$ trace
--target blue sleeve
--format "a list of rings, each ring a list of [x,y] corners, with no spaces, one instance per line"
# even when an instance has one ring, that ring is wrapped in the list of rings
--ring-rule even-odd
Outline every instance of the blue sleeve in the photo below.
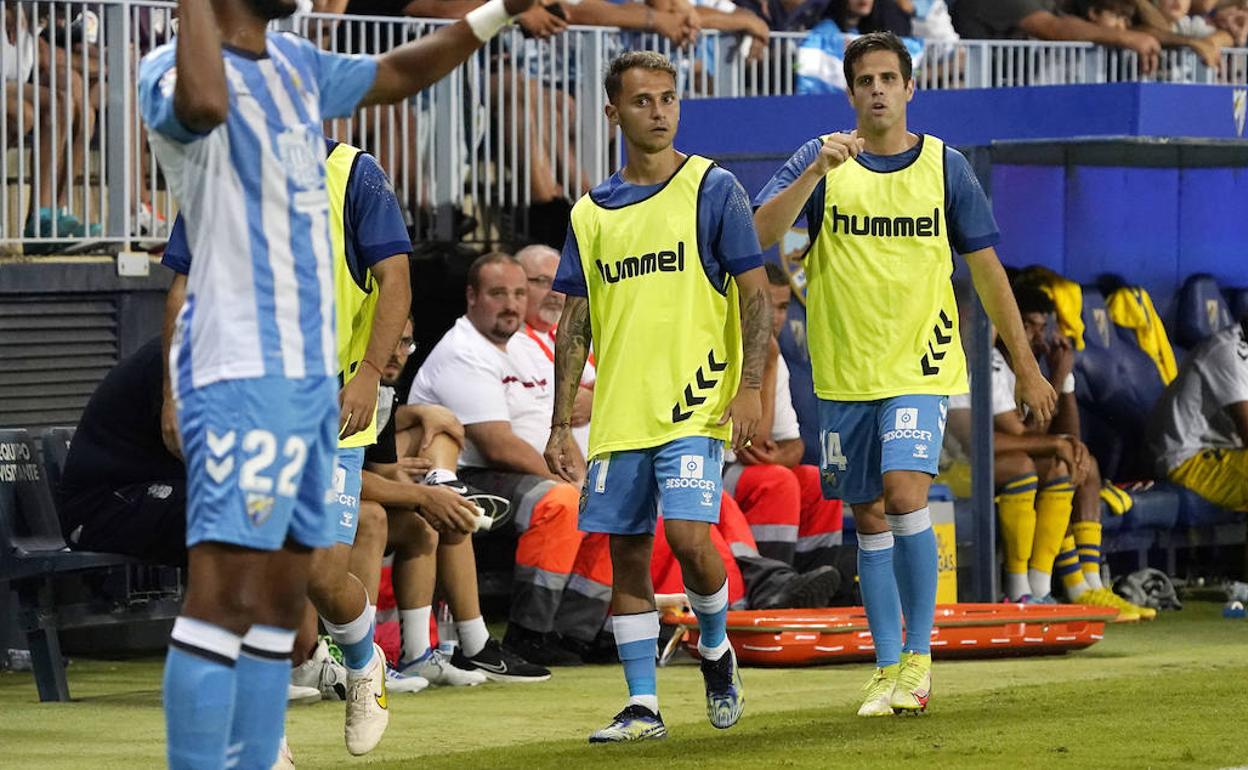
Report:
[[[588,296],[588,291],[577,240],[574,229],[569,225],[555,279],[552,285],[553,289],[570,296]]]
[[[360,152],[346,190],[347,202],[359,266],[365,269],[391,256],[409,253],[413,250],[402,212],[389,180],[373,156]]]
[[[161,263],[175,272],[182,275],[189,274],[192,256],[190,252],[184,220],[180,213],[175,218],[166,247],[162,256]]]
[[[318,84],[322,118],[347,117],[354,113],[360,102],[373,85],[377,71],[377,63],[375,57],[363,55],[349,55],[323,51],[304,39],[301,43],[312,58]]]
[[[803,144],[773,176],[754,199],[753,205],[756,210],[793,184],[817,157],[822,147],[821,139],[815,138]],[[817,217],[822,208],[825,183],[822,179],[803,206],[800,220],[805,217],[809,227],[813,217]]]
[[[704,258],[710,254],[729,275],[738,275],[762,265],[762,256],[748,196],[736,178],[728,171],[717,166],[709,170],[701,192],[702,198],[699,204],[699,246]]]
[[[174,90],[176,82],[176,71],[175,66],[176,54],[173,42],[158,47],[142,59],[139,69],[138,98],[142,118],[149,128],[174,141],[184,144],[192,142],[204,135],[196,132],[184,125],[177,117],[174,110]]]
[[[1000,239],[999,230],[986,195],[966,158],[954,148],[945,147],[946,214],[948,219],[950,239],[955,250],[961,255],[998,245]]]

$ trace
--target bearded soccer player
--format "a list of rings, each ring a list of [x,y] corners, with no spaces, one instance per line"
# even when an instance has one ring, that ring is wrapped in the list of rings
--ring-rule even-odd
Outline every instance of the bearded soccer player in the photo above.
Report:
[[[949,396],[967,391],[967,371],[958,331],[950,246],[967,260],[977,293],[1016,363],[1015,401],[1046,424],[1056,404],[1056,393],[1042,375],[1029,346],[1007,279],[993,248],[1000,238],[990,207],[965,158],[936,137],[908,132],[906,110],[914,92],[911,58],[900,41],[889,33],[872,33],[856,39],[845,49],[844,70],[857,125],[853,132],[826,134],[803,145],[757,196],[755,219],[762,245],[771,246],[804,214],[813,240],[804,262],[808,283],[808,334],[819,413],[824,494],[851,504],[858,534],[860,584],[878,662],[858,715],[877,716],[926,710],[931,687],[930,633],[934,620],[938,551],[927,502],[930,483],[937,470]]]
[[[322,120],[351,114],[358,105],[393,103],[414,95],[472,55],[532,0],[490,0],[457,23],[377,57],[332,55],[293,35],[266,32],[269,22],[295,11],[295,0],[180,0],[177,40],[152,51],[140,64],[139,101],[153,147],[186,220],[189,251],[195,256],[171,354],[172,385],[188,475],[187,526],[189,577],[186,602],[172,632],[163,685],[169,762],[173,768],[268,767],[275,761],[282,733],[293,639],[302,615],[312,549],[333,544],[335,521],[326,504],[339,432],[333,287]],[[383,708],[386,694],[379,687],[374,696]],[[351,420],[371,419],[366,409]]]
[[[579,480],[580,451],[571,431],[571,414],[591,342],[599,365],[592,409],[589,456],[579,520],[582,531],[608,533],[613,565],[613,629],[630,696],[628,704],[609,725],[590,736],[591,743],[630,741],[665,737],[656,688],[658,620],[649,572],[658,504],[662,505],[665,535],[682,568],[688,599],[700,622],[700,651],[709,719],[716,728],[729,728],[741,717],[744,695],[735,655],[726,637],[727,585],[724,565],[710,538],[710,526],[719,520],[724,442],[747,447],[761,414],[760,391],[770,329],[767,281],[745,193],[733,176],[703,157],[682,154],[673,147],[679,116],[675,69],[664,56],[651,52],[629,52],[613,60],[605,80],[608,120],[625,138],[628,164],[577,202],[553,288],[567,294],[555,351],[555,407],[546,458],[551,470],[568,480]]]

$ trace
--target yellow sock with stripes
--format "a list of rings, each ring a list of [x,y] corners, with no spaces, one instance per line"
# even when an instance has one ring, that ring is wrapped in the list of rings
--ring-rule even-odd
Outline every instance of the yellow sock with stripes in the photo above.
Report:
[[[1101,564],[1102,526],[1100,522],[1087,521],[1072,523],[1073,536],[1077,547],[1082,572],[1085,580],[1091,589],[1095,589],[1103,587],[1101,580]]]
[[[1027,579],[1027,561],[1031,554],[1036,524],[1036,511],[1035,504],[1038,481],[1036,474],[1026,474],[1009,480],[1001,485],[997,499],[1002,541],[1004,546],[1005,590],[1008,598],[1017,600],[1030,591]]]
[[[1082,572],[1075,539],[1072,535],[1068,535],[1062,541],[1061,550],[1056,558],[1054,568],[1062,583],[1070,600],[1074,601],[1089,589]]]
[[[1038,598],[1051,594],[1051,579],[1054,563],[1069,526],[1075,488],[1068,476],[1061,476],[1039,488],[1036,497],[1036,526],[1028,572],[1032,595]]]

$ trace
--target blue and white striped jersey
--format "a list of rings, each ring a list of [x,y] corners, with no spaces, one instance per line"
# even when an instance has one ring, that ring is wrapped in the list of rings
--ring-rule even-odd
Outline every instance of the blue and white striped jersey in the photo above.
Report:
[[[187,299],[178,321],[172,365],[176,393],[222,380],[273,376],[291,378],[333,376],[336,371],[335,319],[322,120],[351,114],[374,81],[377,65],[371,57],[331,54],[291,34],[270,33],[263,57],[226,47],[223,54],[231,101],[227,121],[204,135],[185,127],[174,113],[175,42],[156,48],[140,64],[139,99],[150,140],[186,222],[189,249],[196,257],[188,274]]]

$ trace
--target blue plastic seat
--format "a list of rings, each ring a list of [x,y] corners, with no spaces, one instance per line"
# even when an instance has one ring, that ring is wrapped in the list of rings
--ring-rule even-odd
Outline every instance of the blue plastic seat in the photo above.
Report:
[[[1233,323],[1231,311],[1220,287],[1214,277],[1204,274],[1198,274],[1190,277],[1179,291],[1174,326],[1176,343],[1184,348],[1193,348],[1208,337]]]

